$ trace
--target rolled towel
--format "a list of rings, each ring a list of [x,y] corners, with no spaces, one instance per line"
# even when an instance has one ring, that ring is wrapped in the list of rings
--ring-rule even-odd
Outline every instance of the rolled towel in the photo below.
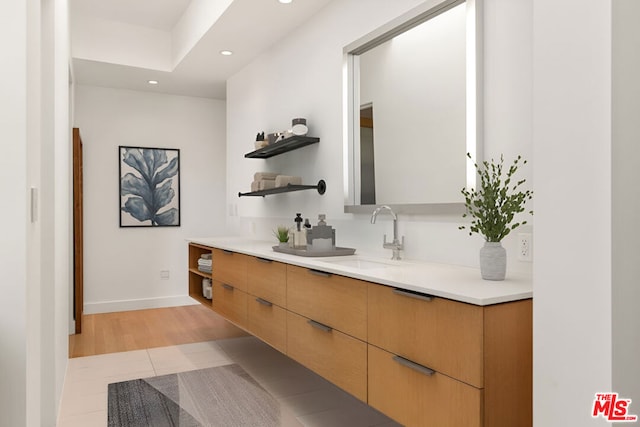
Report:
[[[272,189],[276,186],[274,180],[260,180],[259,183],[259,190],[263,190]]]
[[[254,175],[254,181],[269,180],[275,180],[276,178],[279,174],[278,173],[266,172],[256,172]]]
[[[294,185],[301,185],[302,183],[302,178],[298,176],[294,176],[278,175],[275,180],[275,186],[278,187],[283,187],[289,185],[289,184]]]
[[[259,189],[260,181],[258,181],[254,180],[251,184],[251,192],[255,192],[260,190]]]

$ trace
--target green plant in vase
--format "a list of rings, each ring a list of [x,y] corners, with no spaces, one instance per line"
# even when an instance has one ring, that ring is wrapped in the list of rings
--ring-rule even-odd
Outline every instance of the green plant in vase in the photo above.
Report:
[[[519,222],[514,221],[516,215],[525,211],[525,203],[533,198],[533,191],[520,189],[526,180],[516,180],[514,176],[520,167],[526,165],[527,161],[518,156],[506,169],[502,154],[498,163],[493,160],[482,162],[481,167],[475,162],[474,165],[480,180],[479,190],[463,188],[461,192],[464,197],[465,211],[463,217],[472,217],[470,225],[461,225],[459,229],[469,230],[469,235],[476,233],[482,235],[485,239],[485,244],[480,253],[481,272],[483,279],[492,280],[503,280],[506,272],[506,252],[500,243],[508,234],[519,226],[527,224],[526,220]],[[528,212],[533,215],[533,210]],[[471,159],[470,154],[466,155]]]
[[[274,230],[273,231],[274,236],[277,238],[281,246],[285,244],[289,241],[289,228],[285,226],[281,225]]]

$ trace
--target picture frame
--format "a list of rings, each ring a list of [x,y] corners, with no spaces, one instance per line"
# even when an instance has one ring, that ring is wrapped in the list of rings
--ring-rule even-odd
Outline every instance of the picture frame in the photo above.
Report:
[[[180,226],[180,149],[147,147],[119,146],[119,192],[120,196],[119,217],[119,224],[120,228],[129,227],[171,227]]]

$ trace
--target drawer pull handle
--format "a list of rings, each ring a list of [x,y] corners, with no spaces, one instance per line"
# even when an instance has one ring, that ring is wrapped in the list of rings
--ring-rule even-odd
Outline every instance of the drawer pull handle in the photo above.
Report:
[[[428,376],[434,375],[435,371],[422,365],[416,363],[404,358],[400,356],[393,356],[393,360],[402,365],[416,371]]]
[[[223,283],[222,286],[224,289],[232,291],[234,290],[234,287],[230,285],[226,284]]]
[[[269,259],[258,257],[255,258],[260,262],[266,263],[270,263],[274,261]]]
[[[268,301],[261,298],[256,298],[256,300],[259,304],[264,305],[270,307],[273,305],[272,303]]]
[[[422,294],[399,289],[398,290],[397,288],[392,291],[394,294],[407,297],[421,300],[426,301],[432,301],[433,297],[433,296],[426,294]]]
[[[234,252],[229,250],[223,249],[222,252],[229,255],[233,255]]]
[[[308,269],[308,271],[312,274],[317,275],[323,277],[331,277],[332,275],[333,274],[329,273],[323,271],[312,269]]]
[[[332,328],[328,326],[321,323],[317,322],[313,320],[308,320],[307,323],[311,325],[313,327],[317,329],[321,330],[325,332],[331,332],[332,330]]]

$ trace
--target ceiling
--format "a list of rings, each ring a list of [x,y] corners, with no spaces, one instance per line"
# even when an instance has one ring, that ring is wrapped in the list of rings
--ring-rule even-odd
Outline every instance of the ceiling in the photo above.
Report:
[[[282,4],[274,0],[70,0],[72,70],[74,83],[81,84],[221,99],[226,99],[226,80],[309,19],[332,0],[295,0],[290,4]],[[133,50],[138,46],[154,46],[163,58],[144,62],[143,58],[156,54],[150,49]],[[183,34],[197,28],[203,29],[195,38],[185,43]],[[232,50],[233,56],[222,56],[220,50]],[[148,80],[158,80],[157,86],[148,84]],[[184,50],[185,55],[176,55],[175,50]],[[168,65],[159,66],[161,62]]]

